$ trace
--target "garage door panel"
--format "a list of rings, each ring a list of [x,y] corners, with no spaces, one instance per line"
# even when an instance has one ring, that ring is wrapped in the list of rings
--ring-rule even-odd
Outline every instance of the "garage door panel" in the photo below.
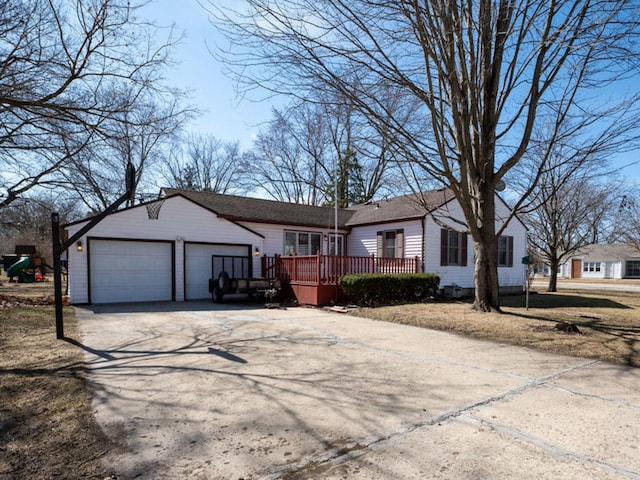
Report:
[[[173,260],[171,243],[163,242],[100,240],[90,240],[90,265],[91,303],[107,303],[153,301],[165,301],[172,300],[173,284]]]
[[[246,245],[218,244],[205,244],[185,243],[185,299],[189,300],[204,299],[210,298],[210,294],[208,290],[208,282],[211,276],[211,255],[248,256],[251,248]]]

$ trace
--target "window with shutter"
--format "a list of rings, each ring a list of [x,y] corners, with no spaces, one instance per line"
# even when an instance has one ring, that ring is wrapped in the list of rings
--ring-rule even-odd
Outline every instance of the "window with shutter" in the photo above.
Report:
[[[401,229],[397,230],[390,230],[377,232],[377,256],[385,258],[402,258],[404,255],[404,231]]]
[[[500,236],[498,239],[498,267],[513,267],[513,236]]]
[[[468,245],[467,234],[462,233],[446,229],[441,229],[441,266],[467,266],[467,253]]]

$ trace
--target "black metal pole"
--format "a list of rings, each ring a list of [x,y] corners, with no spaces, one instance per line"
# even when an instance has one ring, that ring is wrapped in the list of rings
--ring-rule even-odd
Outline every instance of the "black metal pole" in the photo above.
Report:
[[[126,200],[130,198],[129,192],[123,195],[117,200],[98,215],[92,218],[88,223],[72,236],[63,243],[60,240],[60,233],[59,214],[54,212],[52,215],[52,232],[54,271],[54,292],[55,306],[56,328],[56,335],[57,339],[64,339],[63,313],[62,292],[62,284],[61,265],[60,258],[61,254],[71,246],[87,232],[106,217],[109,214],[113,212]]]
[[[53,254],[54,295],[55,303],[56,335],[57,339],[64,339],[63,311],[62,294],[61,262],[60,258],[62,251],[60,240],[60,233],[59,214],[55,212],[52,215],[52,232]]]
[[[88,223],[72,236],[65,241],[64,243],[60,241],[60,231],[59,214],[55,212],[52,215],[52,233],[53,253],[55,314],[56,326],[56,339],[64,339],[64,326],[63,313],[61,263],[60,258],[61,254],[71,246],[87,232],[101,221],[108,215],[114,212],[125,200],[133,200],[135,181],[135,169],[132,164],[128,162],[125,175],[126,185],[126,193],[109,206],[102,212],[98,215],[92,218]]]

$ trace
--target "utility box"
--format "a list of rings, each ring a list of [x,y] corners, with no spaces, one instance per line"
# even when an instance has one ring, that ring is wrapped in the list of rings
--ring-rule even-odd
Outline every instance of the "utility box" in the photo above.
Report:
[[[443,288],[444,290],[444,294],[445,298],[461,298],[462,296],[462,287],[454,283],[453,284],[444,286]]]

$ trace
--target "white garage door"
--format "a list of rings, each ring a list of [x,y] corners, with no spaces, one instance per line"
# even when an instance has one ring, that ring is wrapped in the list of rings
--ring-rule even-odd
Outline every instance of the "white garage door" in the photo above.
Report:
[[[171,301],[173,296],[172,244],[167,242],[103,240],[92,239],[89,246],[90,256],[90,282],[91,303],[104,303],[158,301]]]
[[[208,290],[208,282],[211,277],[211,255],[249,256],[249,247],[246,245],[198,244],[194,243],[185,243],[185,300],[205,299],[210,298],[210,294]]]

